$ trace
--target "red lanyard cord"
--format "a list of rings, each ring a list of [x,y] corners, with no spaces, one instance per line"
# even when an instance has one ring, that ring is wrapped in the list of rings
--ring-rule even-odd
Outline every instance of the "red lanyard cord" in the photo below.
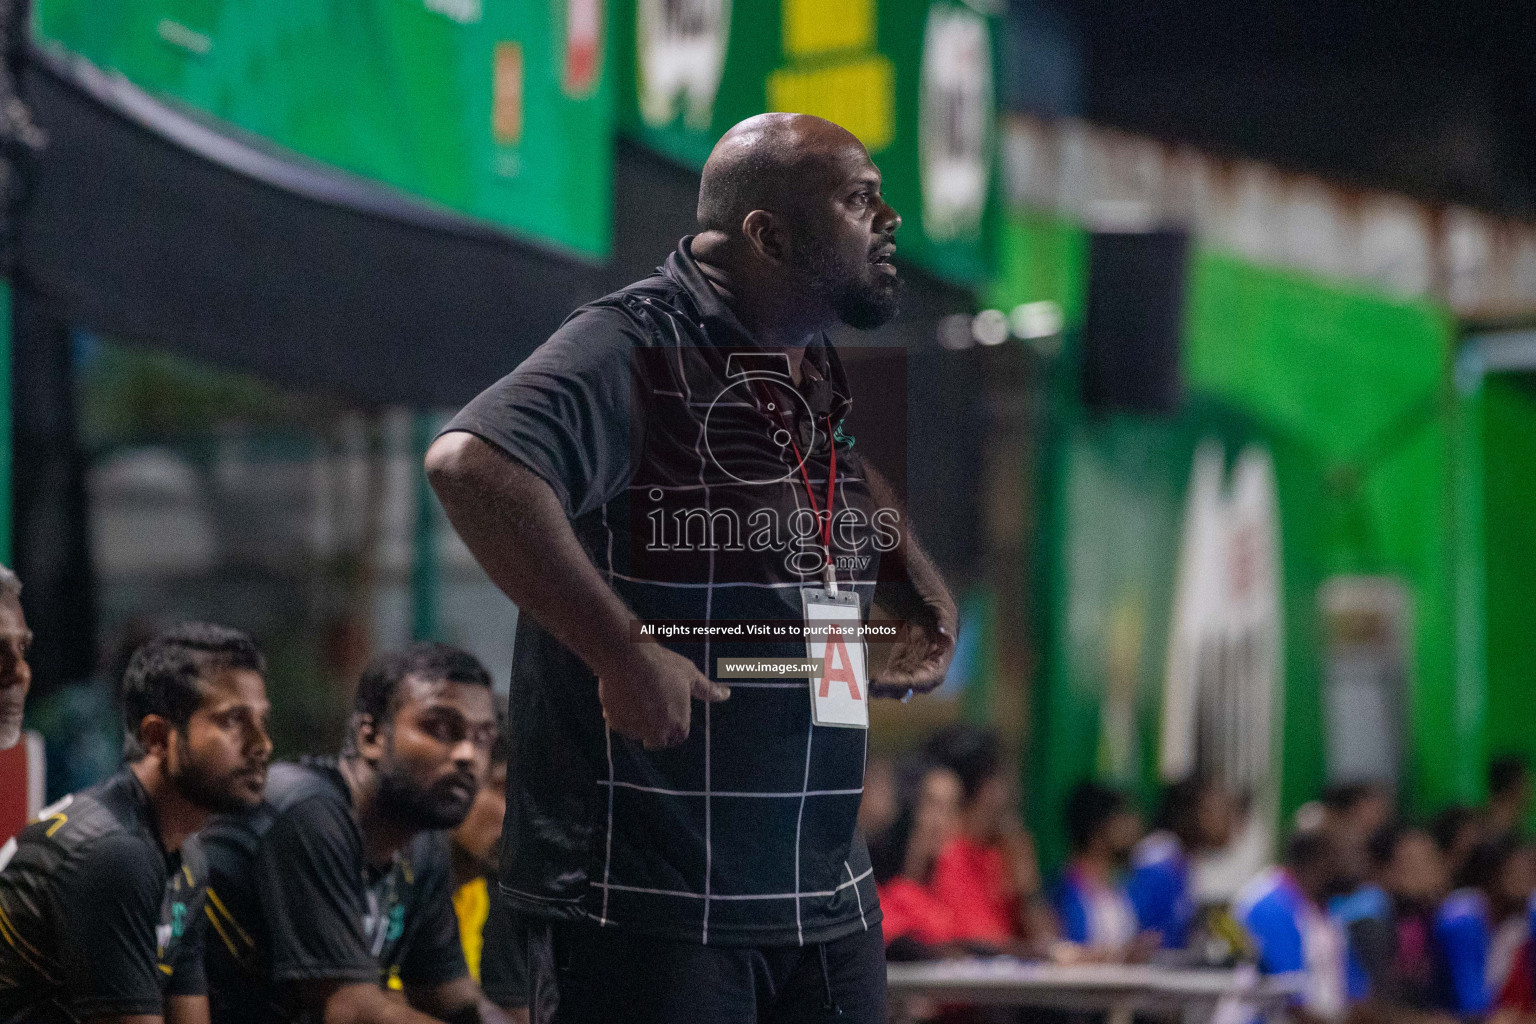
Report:
[[[799,466],[800,471],[813,512],[817,515],[824,549],[827,557],[831,558],[832,517],[834,504],[837,468],[836,444],[832,437],[830,415],[827,419],[830,455],[829,475],[826,502],[825,518],[822,518],[822,511],[817,505],[815,495],[805,467],[805,459],[801,454],[798,444],[792,437],[791,441]]]
[[[772,412],[779,425],[789,436],[812,511],[816,515],[825,555],[828,560],[827,569],[831,568],[832,519],[834,504],[837,470],[836,440],[833,431],[830,414],[826,418],[830,454],[829,473],[824,519],[806,469],[806,459],[799,448],[792,429],[786,425],[784,417],[775,407]],[[759,398],[771,406],[768,395],[761,393],[766,389],[759,383]]]

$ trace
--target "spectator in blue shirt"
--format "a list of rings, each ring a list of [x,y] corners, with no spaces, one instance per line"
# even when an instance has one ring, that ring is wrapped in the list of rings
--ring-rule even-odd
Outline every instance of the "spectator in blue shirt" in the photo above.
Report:
[[[1530,849],[1509,836],[1477,846],[1468,857],[1455,891],[1443,902],[1436,917],[1435,936],[1441,965],[1440,984],[1443,1006],[1461,1015],[1476,1015],[1488,1012],[1502,989],[1519,950],[1527,938],[1526,906],[1536,882],[1536,861]]]
[[[1192,889],[1191,870],[1194,858],[1226,847],[1233,837],[1236,815],[1235,802],[1228,791],[1212,778],[1195,775],[1165,788],[1156,831],[1144,838],[1135,849],[1127,889],[1141,928],[1158,932],[1164,949],[1187,948],[1199,908]]]
[[[1250,882],[1238,896],[1235,914],[1248,932],[1258,954],[1258,968],[1265,975],[1293,981],[1300,989],[1292,1002],[1292,1019],[1302,1024],[1339,1020],[1346,1012],[1345,969],[1346,940],[1341,925],[1326,912],[1328,901],[1346,886],[1335,841],[1324,831],[1297,832],[1288,843],[1284,866],[1268,869]]]
[[[1123,885],[1129,856],[1141,834],[1141,819],[1123,793],[1089,781],[1078,786],[1069,797],[1065,821],[1073,855],[1054,893],[1053,903],[1061,924],[1063,938],[1087,948],[1089,958],[1104,961],[1124,961],[1144,959],[1156,945],[1156,935],[1141,936],[1136,913]]]
[[[1379,830],[1367,845],[1373,885],[1356,892],[1343,906],[1341,915],[1346,921],[1352,965],[1360,974],[1363,986],[1351,985],[1351,997],[1366,1000],[1386,1019],[1405,1022],[1444,1006],[1444,960],[1435,936],[1437,908],[1449,887],[1443,857],[1433,837],[1423,829],[1391,824]],[[1377,894],[1367,902],[1367,892]]]

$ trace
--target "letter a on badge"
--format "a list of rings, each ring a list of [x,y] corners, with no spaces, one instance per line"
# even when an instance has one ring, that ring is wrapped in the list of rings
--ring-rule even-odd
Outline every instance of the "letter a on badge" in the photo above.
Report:
[[[848,652],[841,638],[833,635],[826,643],[824,669],[818,696],[828,697],[830,684],[834,679],[847,684],[851,700],[862,700],[856,675]]]
[[[819,588],[804,588],[802,592],[806,629],[806,657],[821,662],[821,672],[806,679],[812,706],[812,720],[815,725],[868,729],[869,714],[867,697],[868,685],[867,650],[857,631],[861,624],[861,611],[858,598],[850,591],[831,596]]]

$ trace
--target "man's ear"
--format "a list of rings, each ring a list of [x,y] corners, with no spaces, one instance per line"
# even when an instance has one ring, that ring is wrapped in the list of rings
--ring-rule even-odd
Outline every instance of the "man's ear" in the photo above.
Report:
[[[754,210],[743,220],[742,231],[747,243],[758,256],[774,264],[785,262],[788,258],[787,238],[780,219],[770,212],[763,210]]]
[[[138,727],[138,738],[140,747],[146,754],[156,756],[163,764],[168,758],[172,739],[173,727],[167,719],[159,715],[152,714],[142,717]]]
[[[356,713],[353,718],[353,726],[356,748],[360,757],[367,761],[376,761],[384,755],[385,738],[384,731],[375,721],[372,715],[364,713]]]

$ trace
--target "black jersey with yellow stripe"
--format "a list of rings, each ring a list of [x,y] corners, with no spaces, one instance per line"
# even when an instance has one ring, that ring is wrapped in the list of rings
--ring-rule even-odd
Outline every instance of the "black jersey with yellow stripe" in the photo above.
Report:
[[[349,788],[333,760],[312,757],[303,763],[277,763],[271,767],[264,803],[249,813],[217,817],[200,836],[209,864],[206,967],[213,1024],[274,1024],[315,1019],[315,1009],[298,1003],[298,982],[375,983],[393,988],[440,984],[467,974],[451,900],[450,865],[445,834],[421,831],[384,864],[369,864]]]
[[[206,992],[200,945],[207,870],[200,847],[191,840],[178,852],[166,852],[144,787],[128,768],[103,783],[55,803],[0,850],[0,1019],[11,1024],[76,1020],[106,1014],[162,1014],[168,995],[199,995]]]

